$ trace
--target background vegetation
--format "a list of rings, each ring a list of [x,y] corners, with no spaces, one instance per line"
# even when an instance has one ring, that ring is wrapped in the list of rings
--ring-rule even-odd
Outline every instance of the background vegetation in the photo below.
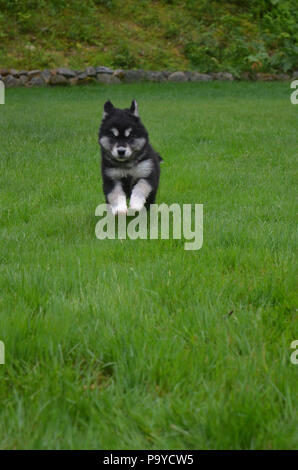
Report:
[[[197,69],[202,72],[226,70],[238,75],[245,71],[256,72],[288,72],[298,67],[298,12],[296,0],[234,0],[228,1],[206,0],[84,0],[11,0],[0,0],[0,66],[23,68],[50,68],[67,65],[78,70],[88,65],[103,65],[126,68],[163,69]]]

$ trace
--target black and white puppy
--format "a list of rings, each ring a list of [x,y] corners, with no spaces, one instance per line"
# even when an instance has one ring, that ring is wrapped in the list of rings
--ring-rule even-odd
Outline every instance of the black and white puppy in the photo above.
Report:
[[[127,210],[127,199],[131,199],[129,207],[133,210],[140,211],[144,206],[147,208],[154,203],[159,183],[161,157],[154,151],[149,142],[148,133],[139,117],[137,102],[133,100],[130,109],[116,109],[111,102],[107,101],[104,105],[103,119],[99,131],[99,143],[101,147],[102,161],[101,167],[102,171],[103,186],[106,202],[110,204],[113,214],[125,214]]]

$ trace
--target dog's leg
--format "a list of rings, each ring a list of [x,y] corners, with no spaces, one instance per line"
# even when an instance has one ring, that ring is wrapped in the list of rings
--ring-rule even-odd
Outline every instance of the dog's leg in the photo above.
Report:
[[[148,211],[150,209],[150,205],[155,203],[156,194],[157,190],[153,190],[155,191],[152,191],[146,200],[145,206]]]
[[[148,181],[142,178],[137,182],[133,188],[131,195],[130,202],[130,208],[133,210],[139,211],[143,208],[147,198],[151,192],[152,191],[152,187]]]
[[[120,214],[125,214],[127,213],[127,209],[126,196],[124,192],[122,187],[121,182],[118,181],[113,188],[107,195],[106,197],[108,202],[111,206],[112,210],[113,215]]]

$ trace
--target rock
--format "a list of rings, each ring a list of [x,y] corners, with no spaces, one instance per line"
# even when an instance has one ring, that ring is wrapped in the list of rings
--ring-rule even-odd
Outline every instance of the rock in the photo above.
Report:
[[[110,74],[99,73],[101,74],[97,74],[96,79],[97,82],[100,83],[110,84],[115,83],[121,83],[120,79]]]
[[[219,72],[215,73],[210,73],[210,74],[213,78],[213,79],[217,80],[228,81],[233,81],[234,79],[233,75],[231,73],[225,72]]]
[[[147,71],[146,74],[146,80],[153,82],[163,82],[167,80],[163,72],[149,71]]]
[[[67,85],[68,83],[67,79],[62,75],[57,74],[55,75],[51,75],[50,79],[49,80],[49,84],[53,86],[60,86]]]
[[[3,80],[5,85],[5,87],[16,87],[21,85],[21,81],[17,78],[16,78],[11,75],[6,75]]]
[[[96,75],[96,69],[93,67],[87,67],[85,70],[86,75],[90,77],[95,77]]]
[[[26,75],[21,75],[19,78],[20,81],[23,86],[28,82],[28,76]]]
[[[52,75],[50,70],[46,69],[42,71],[40,76],[42,77],[46,84],[48,84],[50,80],[51,76]]]
[[[38,69],[34,70],[28,72],[28,75],[31,79],[31,77],[40,75],[41,71],[42,70],[36,70]]]
[[[99,66],[94,70],[96,70],[96,74],[104,73],[107,74],[113,74],[114,72],[113,70],[107,67],[103,66]]]
[[[262,73],[257,73],[256,75],[256,79],[262,81],[272,81],[276,79],[276,76],[274,74]]]
[[[206,74],[195,72],[194,72],[190,75],[189,80],[189,81],[193,82],[202,81],[206,82],[207,81],[212,81],[213,79],[212,75]]]
[[[19,77],[19,71],[18,71],[15,69],[10,69],[10,75],[11,75],[17,78]]]
[[[250,73],[248,72],[243,72],[241,75],[241,80],[251,80],[252,78]]]
[[[58,74],[68,78],[71,78],[76,77],[76,73],[73,71],[67,68],[59,68],[56,70],[57,74]]]
[[[184,72],[178,71],[169,75],[168,80],[172,82],[183,82],[187,81],[187,78]]]
[[[6,76],[10,74],[8,69],[2,68],[1,70],[0,68],[0,73],[2,77]]]
[[[32,77],[32,78],[28,83],[27,85],[30,86],[45,86],[46,83],[44,79],[40,76],[35,76],[37,77]]]
[[[89,83],[93,81],[94,79],[94,77],[88,77],[86,73],[84,72],[82,73],[81,73],[77,76],[78,80],[78,81],[80,84],[83,83]]]
[[[131,83],[145,80],[146,78],[146,73],[145,71],[140,69],[141,70],[131,70],[123,71],[124,76],[123,79],[126,83]]]
[[[190,79],[194,72],[190,71],[183,71],[183,72],[185,76],[187,81],[190,81]]]
[[[287,74],[283,73],[279,74],[277,74],[276,77],[277,80],[286,81],[290,80],[291,77]]]
[[[78,81],[78,78],[76,77],[71,78],[69,80],[69,84],[72,86],[77,85]]]
[[[78,80],[78,84],[89,84],[93,82],[94,82],[96,77],[86,76],[88,75],[84,72],[77,76]]]
[[[103,66],[94,67],[90,66],[83,70],[76,71],[63,67],[52,70],[46,69],[42,71],[37,69],[29,71],[4,68],[0,69],[0,78],[8,87],[19,86],[43,86],[48,84],[53,85],[65,85],[88,84],[94,82],[109,84],[124,82],[130,83],[143,81],[156,82],[163,82],[168,80],[172,82],[184,82],[188,81],[195,82],[201,81],[222,80],[232,81],[236,79],[232,74],[227,72],[201,73],[194,71],[180,71],[172,72],[167,70],[163,71],[126,70],[120,69],[113,71],[111,68]],[[265,73],[261,73],[243,72],[240,78],[244,80],[257,80],[264,81],[281,80],[285,81],[298,79],[298,72],[296,69],[291,75],[284,73],[275,74]]]
[[[120,69],[118,69],[114,71],[113,76],[114,76],[120,79],[121,80],[125,79],[124,78],[124,70]]]

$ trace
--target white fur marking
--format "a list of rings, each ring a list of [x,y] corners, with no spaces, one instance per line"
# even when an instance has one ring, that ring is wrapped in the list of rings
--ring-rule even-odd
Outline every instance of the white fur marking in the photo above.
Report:
[[[106,175],[115,180],[115,179],[119,179],[124,178],[128,175],[128,171],[130,170],[119,168],[107,168],[105,171]]]
[[[132,176],[133,179],[144,178],[148,177],[150,174],[152,170],[152,161],[150,160],[144,160],[134,167],[129,169],[119,168],[107,168],[106,171],[107,176],[108,176],[113,179],[119,179],[124,178],[128,176]]]
[[[112,128],[111,131],[115,137],[119,136],[119,132],[118,129],[114,128]]]
[[[132,128],[127,128],[124,133],[126,138],[127,137],[130,135],[130,134],[132,130]]]
[[[123,214],[127,212],[126,196],[122,188],[121,182],[117,182],[115,186],[111,192],[107,195],[107,199],[110,204],[111,204],[112,212],[114,215],[119,214]]]
[[[150,193],[152,189],[151,185],[145,180],[144,179],[140,179],[133,189],[130,200],[130,209],[140,211],[144,206],[146,199]]]
[[[149,160],[144,160],[139,163],[136,167],[132,168],[131,172],[131,176],[136,179],[148,177],[151,173],[152,169],[152,160],[148,159]]]
[[[103,148],[106,148],[104,149],[109,150],[110,147],[109,142],[109,138],[105,136],[104,136],[99,140],[101,141],[99,141]]]
[[[134,139],[134,146],[135,150],[141,150],[144,146],[146,142],[146,139],[142,137]]]
[[[123,161],[122,158],[117,158],[119,157],[118,153],[118,149],[121,150],[125,150],[125,157],[128,158],[130,157],[132,153],[131,149],[128,144],[126,147],[119,146],[119,148],[117,144],[115,144],[111,152],[115,159],[122,161]]]
[[[139,117],[138,108],[138,104],[136,100],[133,100],[134,104],[134,108],[133,115],[136,115],[134,116]]]

